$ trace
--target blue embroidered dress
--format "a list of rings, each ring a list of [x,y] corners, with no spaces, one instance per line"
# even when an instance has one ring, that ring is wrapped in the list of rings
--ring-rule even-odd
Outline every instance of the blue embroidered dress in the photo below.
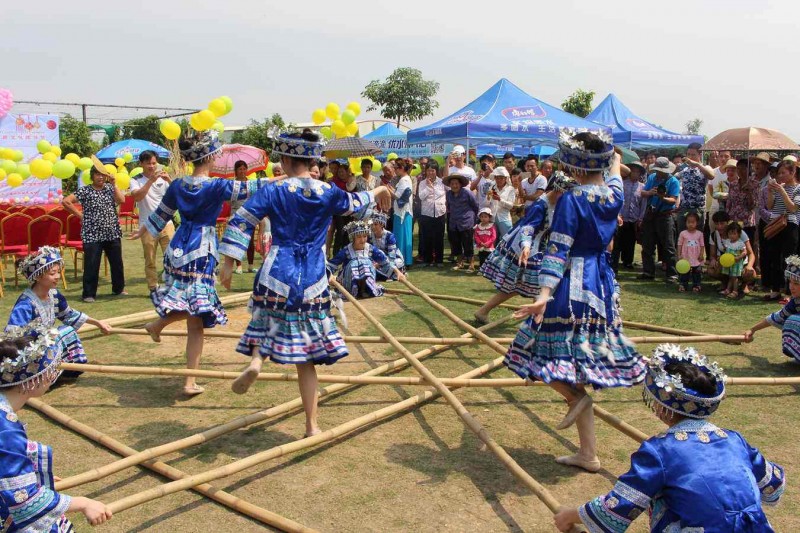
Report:
[[[775,505],[783,493],[785,480],[783,468],[767,460],[737,432],[719,428],[705,420],[686,419],[663,433],[647,440],[631,458],[631,470],[621,476],[610,493],[594,499],[579,508],[579,514],[590,533],[620,533],[626,531],[632,521],[647,509],[650,513],[650,532],[655,533],[749,533],[773,531],[762,509],[762,505]]]
[[[791,298],[787,304],[780,310],[766,317],[766,321],[773,326],[782,329],[782,348],[785,355],[792,358],[796,361],[800,362],[800,298]]]
[[[71,502],[71,497],[54,492],[54,481],[51,469],[52,461],[52,451],[50,447],[28,440],[24,424],[20,421],[4,395],[0,394],[0,531],[9,533],[22,532],[34,532],[65,533],[74,530],[65,515]]]
[[[385,229],[380,237],[376,237],[374,233],[370,231],[369,238],[369,243],[376,247],[386,255],[392,265],[402,272],[405,272],[405,262],[402,254],[397,247],[397,241],[393,233]],[[380,271],[378,274],[378,280],[381,281],[385,279],[395,280],[397,278],[392,270],[390,277],[385,277]]]
[[[355,250],[352,243],[339,251],[333,258],[328,261],[328,270],[333,273],[340,269],[336,279],[349,293],[358,298],[378,297],[383,295],[385,289],[376,281],[378,271],[387,279],[393,275],[393,266],[386,255],[380,249],[368,243],[363,250]],[[363,285],[363,290],[359,290],[359,285]]]
[[[181,222],[164,255],[163,285],[151,294],[157,313],[164,318],[169,312],[187,311],[191,316],[201,316],[205,328],[226,323],[227,317],[215,289],[215,269],[218,262],[216,220],[220,215],[224,201],[235,201],[247,198],[259,184],[258,180],[243,182],[216,178],[188,176],[172,181],[158,207],[145,222],[145,227],[153,236],[157,236],[173,216],[176,211],[180,212]]]
[[[330,313],[330,296],[325,258],[325,238],[333,215],[365,215],[373,197],[371,192],[349,193],[329,184],[308,178],[288,178],[266,184],[238,210],[227,226],[219,249],[222,254],[242,260],[255,227],[261,218],[268,215],[272,223],[272,246],[256,276],[250,307],[252,318],[236,349],[240,353],[251,355],[253,346],[258,346],[260,355],[282,365],[303,363],[330,364],[349,354]]]
[[[507,354],[506,365],[523,378],[539,379],[545,382],[558,381],[576,384],[591,384],[596,388],[630,386],[643,380],[645,365],[641,357],[623,335],[621,321],[615,301],[615,281],[606,250],[617,229],[617,216],[623,204],[622,180],[617,176],[610,176],[604,185],[587,185],[574,187],[560,198],[555,208],[549,239],[538,277],[540,286],[552,288],[552,300],[548,303],[541,324],[537,325],[531,316],[520,328]]]
[[[42,300],[28,287],[18,298],[11,312],[7,326],[25,326],[37,318],[41,320],[42,327],[47,328],[55,327],[56,318],[64,324],[58,327],[59,333],[58,340],[65,362],[74,363],[87,363],[87,357],[76,331],[90,318],[85,314],[77,311],[69,306],[65,297],[56,289],[51,289],[47,300]]]
[[[545,197],[540,197],[527,208],[524,216],[516,224],[500,241],[495,249],[486,260],[480,270],[481,274],[494,283],[497,290],[507,294],[516,293],[522,296],[532,298],[539,294],[538,274],[542,258],[542,244],[546,243],[549,203]],[[519,257],[522,249],[527,246],[531,250],[526,264],[523,268],[519,264]]]

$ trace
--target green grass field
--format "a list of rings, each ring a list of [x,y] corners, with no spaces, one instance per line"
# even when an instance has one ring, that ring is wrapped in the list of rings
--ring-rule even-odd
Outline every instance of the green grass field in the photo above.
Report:
[[[489,453],[480,451],[478,441],[445,402],[438,400],[317,447],[290,455],[213,483],[246,500],[321,531],[554,531],[550,512]],[[75,385],[58,388],[43,398],[50,405],[138,450],[181,438],[247,414],[298,397],[295,383],[260,383],[246,396],[233,395],[228,381],[200,380],[208,392],[189,400],[180,396],[180,378],[86,374]],[[565,505],[576,505],[609,490],[617,476],[624,472],[638,444],[598,419],[597,424],[599,455],[605,470],[593,475],[555,464],[553,457],[574,451],[578,436],[574,428],[558,433],[553,428],[563,415],[565,406],[551,390],[538,388],[460,389],[456,395],[518,463]],[[789,485],[780,506],[766,511],[777,531],[800,530],[800,498],[793,485],[800,462],[795,452],[799,436],[797,386],[730,386],[728,397],[711,421],[721,426],[740,431],[770,459],[786,467]],[[709,285],[701,295],[678,293],[675,285],[636,281],[633,273],[621,272],[624,319],[717,334],[738,334],[776,308],[750,296],[735,302],[719,299]],[[181,492],[120,513],[100,531],[259,531],[262,525],[191,492]],[[295,412],[161,458],[187,473],[198,473],[303,437],[303,414]],[[791,376],[800,374],[800,368],[781,354],[778,330],[763,330],[752,344],[739,346],[710,343],[696,346],[722,364],[730,376]],[[157,346],[144,336],[100,336],[95,333],[82,336],[92,363],[183,367],[183,338],[169,337]],[[31,438],[54,446],[56,474],[64,478],[116,460],[116,455],[28,409],[22,415]],[[68,260],[69,303],[99,319],[152,309],[144,282],[140,243],[124,242],[128,297],[110,297],[110,279],[102,277],[97,304],[80,303],[80,280],[73,281],[71,256]],[[414,336],[458,336],[463,332],[420,299],[404,295],[367,301],[366,305],[394,334]],[[326,429],[412,396],[417,388],[370,385],[330,397],[321,402],[320,423]],[[494,293],[492,285],[481,277],[439,269],[413,269],[408,278],[425,291],[486,299]],[[110,502],[166,481],[144,469],[133,468],[66,492]],[[605,408],[650,435],[663,428],[642,402],[639,388],[598,392],[594,398]],[[497,357],[488,347],[470,346],[442,353],[424,362],[439,377],[454,377]],[[351,355],[334,366],[321,368],[320,373],[356,374],[400,356],[385,345],[351,345]],[[203,368],[238,371],[247,360],[234,352],[235,339],[209,339],[204,350]],[[242,331],[249,319],[244,305],[229,309],[230,323],[223,330]],[[349,333],[375,335],[374,330],[348,305]],[[0,303],[0,313],[6,317],[22,287],[15,291],[12,281]],[[445,302],[459,317],[471,317],[475,306]],[[250,290],[253,274],[234,276],[235,291]],[[492,336],[512,336],[517,326],[513,322],[492,332]],[[646,516],[636,521],[630,531],[647,532]],[[90,529],[81,517],[73,517],[79,532]],[[490,377],[513,377],[501,367]],[[265,371],[293,371],[266,364]],[[495,309],[491,318],[500,318],[507,311]],[[640,345],[645,354],[653,345]]]

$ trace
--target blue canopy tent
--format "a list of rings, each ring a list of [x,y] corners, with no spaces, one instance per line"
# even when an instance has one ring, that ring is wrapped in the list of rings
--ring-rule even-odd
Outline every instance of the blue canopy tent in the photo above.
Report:
[[[489,143],[495,143],[528,147],[539,145],[556,146],[558,141],[559,128],[567,127],[585,131],[604,131],[611,135],[610,129],[566,112],[543,102],[526,93],[504,77],[476,99],[453,114],[427,126],[411,130],[407,135],[409,144],[440,142],[448,142],[477,145]]]
[[[631,149],[652,149],[661,147],[686,146],[692,143],[704,143],[704,137],[697,135],[689,135],[672,132],[652,124],[636,115],[619,100],[612,92],[585,118],[612,129],[614,143],[623,145]]]
[[[477,146],[475,154],[479,157],[486,154],[491,154],[496,157],[502,157],[505,153],[510,152],[517,158],[524,158],[530,155],[535,155],[541,159],[549,156],[556,152],[556,147],[538,145],[533,147],[514,145],[488,144],[482,144]]]
[[[379,127],[361,138],[371,141],[386,154],[393,152],[401,156],[406,156],[408,152],[406,134],[392,123],[385,123]]]
[[[126,139],[110,144],[99,151],[95,154],[102,163],[113,163],[116,158],[123,157],[125,153],[131,153],[134,161],[137,161],[140,153],[146,150],[150,150],[156,153],[157,157],[161,159],[168,159],[171,153],[164,147],[148,141],[136,139]]]

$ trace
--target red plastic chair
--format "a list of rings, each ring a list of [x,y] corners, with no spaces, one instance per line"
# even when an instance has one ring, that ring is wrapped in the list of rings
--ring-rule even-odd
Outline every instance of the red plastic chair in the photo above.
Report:
[[[17,205],[10,205],[12,206],[8,206],[5,210],[10,214],[14,213],[21,212],[25,209],[25,206]]]
[[[67,221],[70,215],[69,211],[62,207],[58,207],[47,213],[51,216],[56,218],[60,221],[62,225],[61,240],[61,245],[59,246],[64,246],[66,241]]]
[[[68,249],[71,249],[73,254],[74,279],[77,279],[78,269],[77,263],[79,254],[81,255],[81,259],[83,259],[84,249],[81,233],[82,227],[82,222],[81,218],[75,215],[70,215],[67,220],[66,239],[64,246]],[[104,255],[104,275],[108,276],[108,258]]]
[[[120,224],[124,224],[125,227],[128,231],[130,223],[134,220],[135,214],[134,210],[135,206],[135,202],[132,195],[126,195],[123,203],[119,206],[119,220]]]
[[[23,208],[21,212],[35,219],[44,215],[48,213],[45,208],[38,206],[28,206]]]
[[[4,270],[6,261],[6,257],[10,256],[14,260],[20,252],[24,256],[28,249],[28,226],[32,219],[30,216],[22,213],[13,213],[0,221],[0,267],[0,277],[4,285],[6,281]],[[12,261],[14,267],[15,287],[18,286],[18,274],[16,270],[16,264]]]
[[[23,252],[18,252],[16,255],[17,261],[36,253],[42,246],[49,246],[60,249],[62,245],[61,243],[62,225],[60,220],[50,215],[43,215],[31,221],[28,225],[27,232],[28,236],[27,240],[28,248]],[[64,269],[63,268],[61,271],[62,282],[66,291],[67,287]]]
[[[231,215],[231,207],[230,202],[226,201],[222,204],[222,209],[216,221],[217,232],[220,239],[227,223]]]

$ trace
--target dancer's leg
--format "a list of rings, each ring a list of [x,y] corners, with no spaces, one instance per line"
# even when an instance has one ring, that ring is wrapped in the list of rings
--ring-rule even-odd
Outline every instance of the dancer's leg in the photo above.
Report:
[[[596,438],[594,424],[594,414],[592,408],[582,410],[576,419],[576,426],[578,430],[579,440],[579,449],[578,453],[570,456],[563,456],[556,459],[556,463],[579,467],[590,472],[597,472],[600,468],[600,462],[596,455]]]
[[[247,368],[243,371],[241,375],[234,380],[231,387],[232,391],[237,394],[243,394],[247,392],[252,385],[257,379],[257,377],[261,370],[263,364],[263,360],[259,353],[259,346],[252,346],[251,357],[251,361]]]
[[[493,309],[516,295],[515,293],[506,294],[506,293],[499,292],[494,295],[481,307],[474,314],[475,318],[480,322],[488,323],[488,315],[491,311]]]
[[[204,341],[204,329],[201,317],[191,316],[187,318],[187,338],[186,347],[187,369],[199,369],[200,358],[202,353]],[[196,385],[196,378],[192,376],[187,376],[184,387],[184,392],[194,395],[204,392],[203,388]]]
[[[181,311],[179,312],[169,312],[166,317],[161,317],[149,323],[145,324],[144,328],[150,335],[154,342],[161,342],[160,335],[161,331],[169,324],[182,320],[188,319],[190,315],[185,311]]]
[[[579,384],[575,385],[568,383],[555,381],[548,384],[563,396],[567,401],[569,409],[563,420],[555,427],[560,430],[565,429],[574,423],[581,412],[586,409],[591,407],[592,401],[591,397],[587,394],[583,385]]]
[[[306,416],[306,436],[311,436],[320,432],[317,420],[318,390],[318,380],[315,365],[311,363],[296,364],[299,380],[299,388]]]

